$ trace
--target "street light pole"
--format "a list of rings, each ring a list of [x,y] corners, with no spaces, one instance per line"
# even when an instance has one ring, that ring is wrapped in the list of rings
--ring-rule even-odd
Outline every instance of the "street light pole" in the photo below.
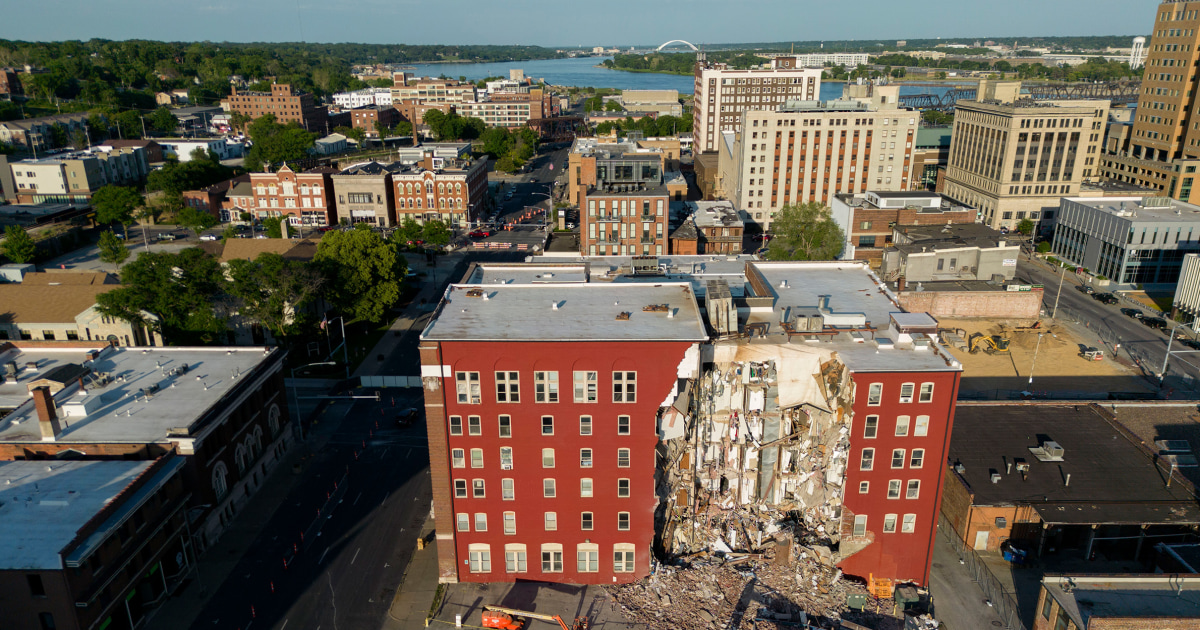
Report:
[[[1033,374],[1037,356],[1040,349],[1040,343],[1043,337],[1043,333],[1038,333],[1038,339],[1037,344],[1035,347],[1035,353],[1031,364],[1031,368],[1028,383],[1031,385],[1033,381]]]
[[[1163,363],[1158,376],[1160,386],[1164,383],[1165,375],[1171,351],[1173,340],[1175,336],[1175,332],[1180,325],[1177,321],[1168,334],[1168,343]]]
[[[299,405],[298,400],[297,387],[295,382],[295,374],[300,369],[316,366],[327,365],[336,365],[336,362],[326,361],[328,362],[318,362],[296,367],[291,370],[291,375],[293,382],[291,389],[296,416],[296,422],[300,425],[302,425]]]
[[[1054,306],[1051,318],[1055,320],[1059,301],[1061,295],[1061,291],[1063,280],[1065,277],[1065,266],[1060,265],[1060,283],[1059,283]]]

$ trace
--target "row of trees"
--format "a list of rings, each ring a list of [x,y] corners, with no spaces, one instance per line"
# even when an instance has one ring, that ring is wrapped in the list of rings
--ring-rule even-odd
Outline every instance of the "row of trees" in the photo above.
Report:
[[[645,137],[668,136],[692,131],[693,125],[693,116],[689,113],[681,117],[669,116],[661,116],[654,118],[646,116],[637,120],[627,117],[623,121],[603,122],[597,125],[596,133],[600,135],[609,133],[614,129],[622,131],[641,131]]]
[[[613,58],[604,60],[601,65],[610,69],[691,75],[694,71],[697,53],[669,53],[655,52],[643,55],[635,54],[616,54]],[[759,56],[753,52],[743,51],[717,51],[705,53],[709,61],[726,63],[732,69],[747,69],[757,65],[769,63],[768,59]]]
[[[1050,66],[1028,63],[1014,63],[1005,59],[986,60],[926,59],[900,54],[877,56],[873,61],[878,65],[908,67],[943,68],[970,71],[1016,72],[1020,78],[1036,78],[1067,81],[1108,81],[1140,76],[1140,71],[1131,70],[1127,62],[1108,61],[1101,57],[1092,58],[1077,66]],[[841,78],[835,75],[845,70],[830,68],[825,71],[833,78]],[[871,69],[860,66],[851,73],[851,78],[856,78],[852,73]]]

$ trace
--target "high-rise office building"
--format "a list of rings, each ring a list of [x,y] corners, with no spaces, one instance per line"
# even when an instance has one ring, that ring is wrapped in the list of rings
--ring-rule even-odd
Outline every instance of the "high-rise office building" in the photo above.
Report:
[[[741,70],[729,69],[725,63],[708,62],[700,53],[695,69],[694,112],[695,151],[699,153],[716,151],[721,140],[721,130],[736,130],[741,124],[741,113],[745,111],[762,110],[770,111],[789,100],[818,100],[822,70],[799,67],[795,57],[775,57],[768,68]]]

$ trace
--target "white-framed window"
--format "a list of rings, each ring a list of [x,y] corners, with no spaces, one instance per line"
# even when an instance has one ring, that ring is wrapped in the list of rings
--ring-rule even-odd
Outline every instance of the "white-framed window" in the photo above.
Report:
[[[512,436],[511,421],[511,417],[507,415],[500,415],[498,418],[498,422],[499,438],[509,438]]]
[[[613,403],[629,403],[636,402],[636,381],[637,373],[630,371],[613,371]]]
[[[454,480],[455,492],[455,498],[467,498],[468,494],[467,485],[467,481],[460,479]]]
[[[896,469],[903,468],[905,463],[905,449],[894,449],[892,453],[891,464],[891,469]]]
[[[929,421],[930,417],[927,415],[917,415],[914,430],[914,436],[923,437],[928,435]]]
[[[867,519],[867,515],[855,515],[853,527],[853,536],[861,537],[866,535]]]
[[[618,416],[618,435],[630,435],[631,429],[631,420],[630,416],[626,416]]]
[[[515,371],[495,371],[496,385],[496,399],[498,403],[516,403],[520,402],[519,389],[519,373]]]
[[[589,478],[580,478],[580,494],[581,498],[589,498],[593,496],[593,479]]]
[[[472,484],[473,491],[472,493],[474,498],[485,498],[485,481],[482,479],[473,479]]]
[[[502,500],[509,500],[507,501],[515,500],[515,483],[513,479],[509,478],[501,479],[502,483]]]
[[[527,557],[526,546],[523,544],[514,544],[510,543],[505,545],[505,552],[506,572],[511,573],[523,573],[527,571]]]
[[[555,452],[553,448],[542,448],[542,464],[543,468],[555,468]]]
[[[867,494],[869,491],[869,481],[861,481],[858,490],[859,494]]]
[[[624,478],[617,479],[618,485],[618,498],[626,498],[631,496],[631,492],[630,479]]]
[[[541,416],[541,434],[545,436],[554,435],[554,418],[551,416]]]
[[[468,434],[472,436],[478,436],[482,435],[481,416],[468,416]]]
[[[630,573],[634,572],[636,549],[635,545],[627,543],[618,543],[613,545],[614,553],[614,558],[613,569],[614,573]]]
[[[458,403],[463,404],[481,404],[481,396],[479,372],[467,372],[456,372],[456,386]]]
[[[452,468],[465,468],[465,450],[456,448],[451,450],[452,460]]]
[[[926,382],[921,384],[918,402],[923,403],[927,403],[932,401],[934,383],[930,382]]]
[[[874,454],[875,448],[864,448],[861,455],[860,466],[860,470],[868,471],[873,469],[873,465]]]
[[[554,498],[556,495],[556,481],[552,478],[545,478],[543,481],[543,494],[544,498]]]
[[[885,514],[883,530],[884,533],[896,533],[897,518],[897,514]]]
[[[469,545],[469,568],[471,573],[491,573],[490,544],[474,543]]]
[[[450,435],[461,436],[463,432],[462,425],[462,420],[461,416],[450,416],[449,421],[449,427]]]
[[[515,535],[516,533],[515,512],[503,512],[504,535]]]
[[[916,514],[914,513],[907,514],[904,514],[902,518],[902,522],[901,533],[911,533],[915,532]]]
[[[909,467],[916,469],[922,468],[925,449],[913,449],[911,452]]]
[[[581,512],[581,529],[585,531],[589,531],[593,529],[594,521],[593,512]]]
[[[594,371],[573,371],[574,397],[574,402],[579,403],[593,403],[597,402],[597,389],[598,373]]]
[[[467,513],[457,513],[457,531],[464,532],[470,531],[470,515]]]
[[[900,390],[900,394],[899,403],[911,403],[913,400],[913,396],[915,388],[915,383],[902,383]]]
[[[228,484],[227,480],[228,472],[227,467],[224,462],[218,462],[214,465],[211,479],[214,495],[219,499],[224,497],[228,491]]]
[[[580,416],[580,436],[588,436],[592,435],[592,416]]]
[[[621,531],[628,531],[630,528],[630,512],[618,512],[618,524],[617,529]]]
[[[907,483],[905,499],[915,499],[919,498],[920,486],[920,480],[909,480]]]
[[[907,436],[909,432],[910,416],[902,415],[896,418],[895,436]]]
[[[475,531],[480,532],[487,532],[487,513],[477,513],[474,515],[475,527]]]
[[[888,499],[899,499],[901,494],[902,480],[889,480],[887,496]]]
[[[593,452],[591,448],[580,449],[580,468],[592,468],[593,462]]]
[[[881,404],[883,387],[882,383],[872,383],[869,385],[868,400],[868,406],[877,406]]]
[[[558,371],[537,371],[534,373],[535,379],[535,402],[540,403],[558,403]]]
[[[626,468],[630,467],[630,449],[626,448],[619,448],[618,451],[618,468]]]
[[[471,468],[484,468],[483,454],[483,450],[480,448],[473,448],[471,451]]]
[[[513,447],[500,447],[500,461],[502,470],[511,470],[513,466]]]
[[[599,546],[594,543],[581,543],[577,545],[577,571],[583,573],[591,573],[599,571]]]
[[[878,429],[879,416],[875,415],[870,415],[865,417],[864,428],[864,439],[872,439],[877,437]]]
[[[544,512],[544,527],[545,531],[557,531],[557,517],[556,512]]]
[[[561,573],[563,570],[563,550],[561,544],[553,543],[546,543],[541,545],[542,569],[542,573]]]

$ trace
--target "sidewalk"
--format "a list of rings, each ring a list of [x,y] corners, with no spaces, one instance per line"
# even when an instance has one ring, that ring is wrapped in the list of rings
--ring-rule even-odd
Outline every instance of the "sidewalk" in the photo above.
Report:
[[[437,591],[439,574],[437,550],[434,538],[434,520],[430,514],[421,530],[421,537],[426,540],[425,548],[414,551],[409,564],[406,568],[390,608],[382,626],[382,630],[405,630],[425,627],[425,622]]]
[[[206,549],[197,562],[197,574],[185,581],[184,586],[154,611],[145,626],[145,630],[174,630],[191,627],[210,598],[240,561],[247,548],[258,536],[281,504],[286,499],[303,476],[293,473],[293,466],[301,464],[324,447],[351,406],[347,404],[327,406],[311,429],[311,436],[307,441],[296,443],[264,480],[263,484],[215,544]]]

